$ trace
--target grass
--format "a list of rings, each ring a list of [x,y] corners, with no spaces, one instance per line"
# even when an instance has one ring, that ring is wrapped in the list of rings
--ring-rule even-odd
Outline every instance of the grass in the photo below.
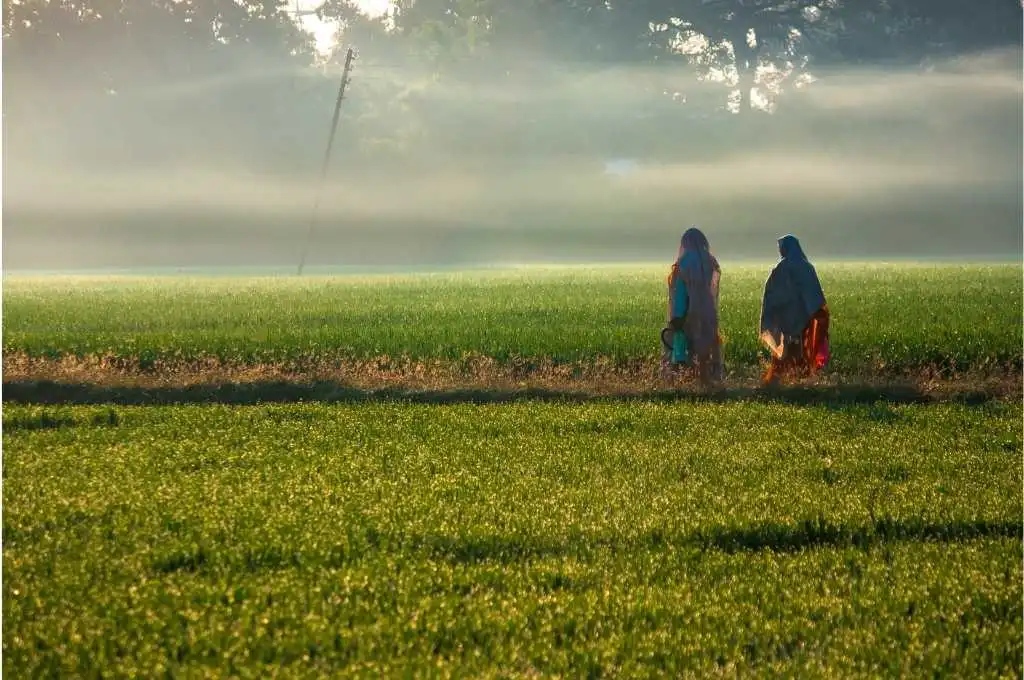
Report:
[[[426,405],[401,404],[132,407],[5,406],[3,417],[4,486],[3,670],[8,677],[117,675],[211,677],[448,676],[653,677],[748,673],[774,675],[1019,677],[1021,673],[1021,435],[1018,406],[996,402],[984,406],[697,404],[636,402],[590,404]]]
[[[435,275],[280,278],[5,278],[3,294],[3,671],[6,676],[268,677],[675,677],[721,675],[865,677],[894,676],[1022,677],[1022,433],[1020,428],[1022,279],[1020,266],[824,264],[819,267],[832,312],[834,363],[824,378],[778,389],[759,388],[756,326],[764,268],[726,266],[721,304],[730,377],[721,389],[705,391],[659,374],[659,331],[664,320],[663,267],[583,267]]]
[[[661,353],[658,332],[664,324],[664,267],[529,268],[522,271],[432,275],[246,279],[184,278],[7,278],[4,283],[3,354],[50,358],[99,356],[129,362],[145,370],[162,363],[210,359],[244,365],[360,360],[372,358],[460,361],[478,355],[500,362],[656,362]],[[867,371],[911,371],[930,366],[947,372],[1021,368],[1021,266],[865,265],[824,263],[819,268],[833,318],[834,371],[849,374]],[[721,304],[727,363],[734,369],[755,368],[762,352],[757,339],[758,312],[766,267],[725,266]]]

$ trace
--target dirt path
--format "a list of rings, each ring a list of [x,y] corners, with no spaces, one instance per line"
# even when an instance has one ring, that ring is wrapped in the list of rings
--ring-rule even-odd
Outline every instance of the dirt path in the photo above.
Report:
[[[853,376],[827,373],[815,379],[772,387],[763,387],[758,371],[750,370],[732,372],[721,385],[702,389],[688,375],[666,376],[658,363],[615,364],[609,361],[561,365],[525,362],[501,363],[482,357],[460,362],[418,362],[381,357],[362,361],[327,361],[317,364],[228,364],[215,359],[157,363],[143,370],[134,362],[107,357],[39,359],[15,353],[3,356],[3,401],[9,403],[246,403],[306,401],[355,401],[398,399],[429,403],[490,402],[551,399],[579,401],[621,399],[740,401],[779,401],[797,403],[921,403],[949,401],[976,403],[995,400],[1021,400],[1023,376],[1010,369],[952,376],[926,371],[898,373],[881,371]]]

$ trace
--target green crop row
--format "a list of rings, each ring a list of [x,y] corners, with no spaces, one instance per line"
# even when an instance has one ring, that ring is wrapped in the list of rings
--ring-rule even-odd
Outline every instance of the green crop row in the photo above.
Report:
[[[665,322],[665,269],[646,265],[637,267],[587,267],[434,275],[297,278],[70,278],[5,279],[3,295],[3,350],[41,356],[108,354],[148,363],[160,359],[190,359],[213,356],[236,362],[271,362],[381,356],[454,359],[477,353],[501,360],[517,357],[581,362],[604,356],[618,361],[653,360],[661,353],[658,332]],[[1020,266],[866,265],[825,263],[819,267],[832,315],[835,369],[940,367],[966,370],[996,364],[1020,367],[1022,278]],[[755,366],[762,351],[756,338],[760,297],[766,267],[725,266],[721,297],[721,314],[727,362],[734,366]]]
[[[421,406],[395,404],[114,408],[6,406],[3,415],[3,669],[5,677],[62,676],[212,677],[447,676],[672,677],[755,672],[768,675],[1020,677],[1021,671],[1021,416],[1017,406],[859,406],[847,408],[624,402],[585,405]]]

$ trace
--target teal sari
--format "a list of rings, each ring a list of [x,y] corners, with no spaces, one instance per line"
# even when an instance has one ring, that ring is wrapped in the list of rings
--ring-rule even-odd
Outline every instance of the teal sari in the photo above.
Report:
[[[681,276],[673,276],[669,281],[671,345],[671,361],[676,364],[687,364],[689,360],[689,348],[687,339],[682,327],[682,322],[687,312],[689,295]]]

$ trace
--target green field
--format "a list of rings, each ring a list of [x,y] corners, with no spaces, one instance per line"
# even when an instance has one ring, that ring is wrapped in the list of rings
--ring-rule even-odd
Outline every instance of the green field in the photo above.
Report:
[[[600,356],[616,361],[655,360],[660,353],[658,332],[665,322],[665,267],[536,268],[516,271],[429,275],[308,278],[72,278],[4,279],[3,352],[24,352],[36,356],[104,354],[146,362],[214,356],[229,361],[250,363],[380,356],[455,359],[474,353],[502,361],[514,357],[586,362]],[[819,264],[833,320],[834,369],[840,372],[928,367],[962,370],[1000,365],[1021,366],[1021,266]],[[720,304],[727,362],[734,367],[754,367],[760,354],[757,329],[761,291],[767,267],[725,266]]]
[[[308,403],[233,405],[229,390],[188,391],[160,367],[214,358],[247,366],[400,357],[457,362],[472,354],[498,361],[654,363],[664,311],[664,270],[653,267],[578,267],[429,275],[296,278],[6,278],[3,293],[3,672],[6,677],[691,677],[753,675],[776,677],[1023,677],[1024,514],[1020,391],[1022,290],[1021,266],[869,265],[819,265],[833,317],[834,374],[853,382],[869,374],[883,387],[840,395],[823,382],[802,386],[803,402],[766,390],[634,395],[611,393],[484,404],[488,384],[419,405],[405,392],[357,392],[273,389],[255,394]],[[757,367],[756,323],[764,268],[726,266],[721,303],[728,362],[738,371]],[[895,375],[938,367],[948,376],[992,372],[1013,389],[923,404],[900,396]],[[44,379],[67,356],[117,358],[73,375],[102,382],[110,364],[152,371],[151,383],[95,389],[93,406],[71,405],[83,387]],[[40,359],[31,380],[7,371],[28,355]]]
[[[415,406],[410,405],[122,408],[6,407],[4,415],[4,677],[122,675],[150,676],[317,676],[342,671],[367,677],[447,674],[677,677],[743,671],[811,675],[1019,677],[1021,670],[1021,429],[1017,405],[808,408],[754,405],[655,405],[641,402],[597,405]]]

